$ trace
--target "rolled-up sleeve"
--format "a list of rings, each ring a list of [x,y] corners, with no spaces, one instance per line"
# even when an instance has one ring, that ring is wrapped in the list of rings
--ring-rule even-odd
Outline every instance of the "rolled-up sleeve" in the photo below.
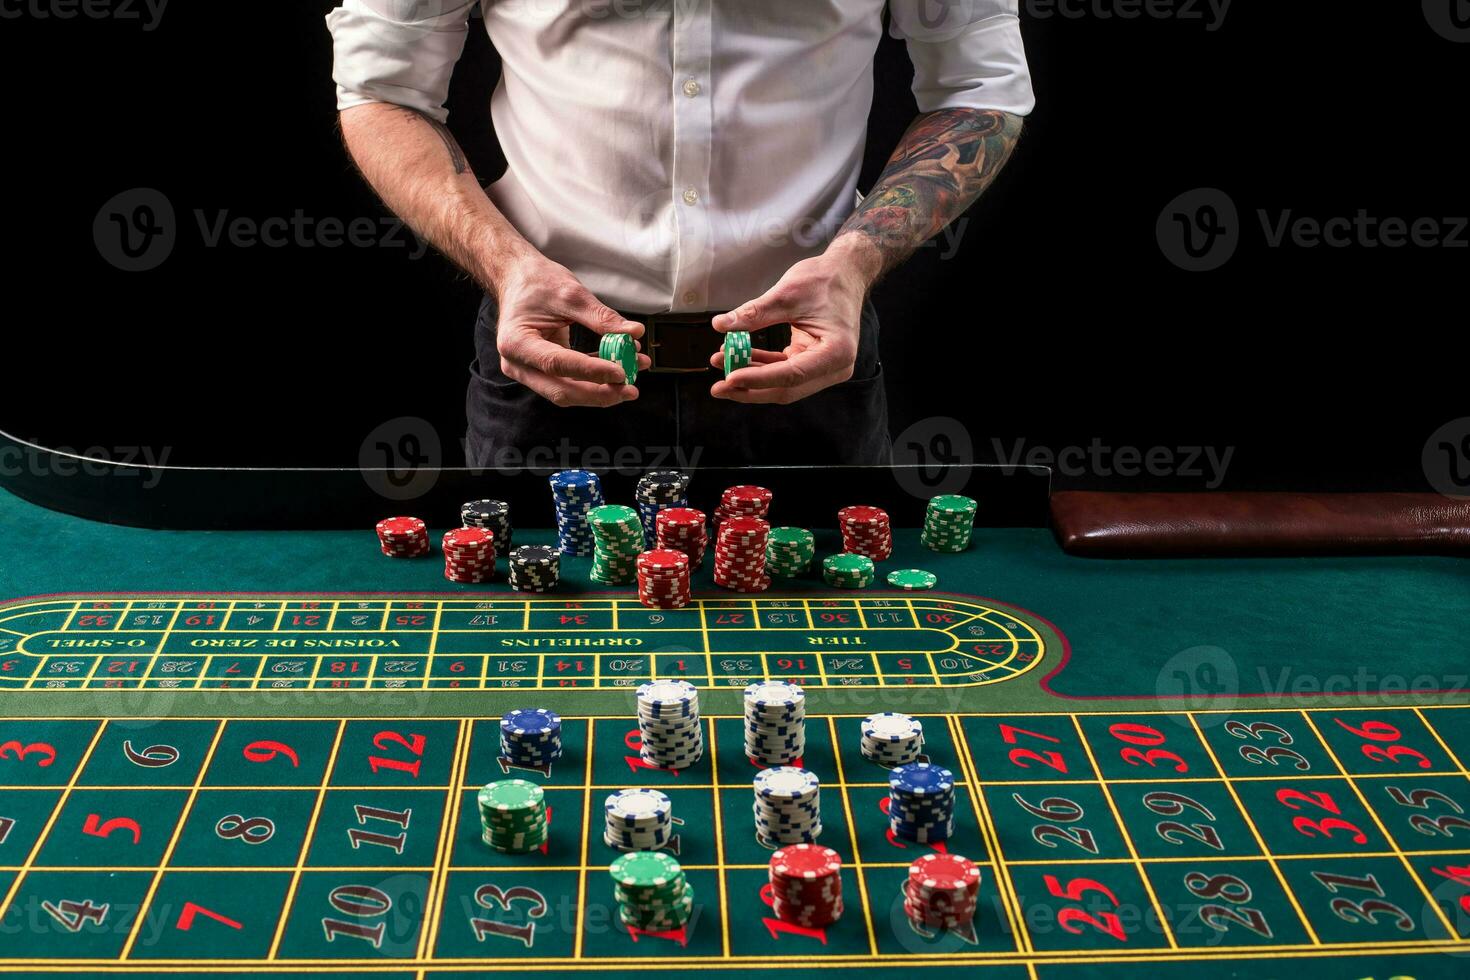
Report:
[[[994,109],[1026,116],[1036,107],[1020,29],[1017,0],[947,0],[938,4],[928,0],[889,0],[891,35],[905,41],[915,69],[913,89],[921,112],[950,108]]]
[[[468,20],[477,0],[417,0],[408,4],[400,0],[344,0],[342,6],[330,12],[325,20],[334,40],[334,76],[338,110],[373,102],[389,103],[412,108],[442,123],[447,119],[446,101],[453,69],[463,50],[468,31]]]

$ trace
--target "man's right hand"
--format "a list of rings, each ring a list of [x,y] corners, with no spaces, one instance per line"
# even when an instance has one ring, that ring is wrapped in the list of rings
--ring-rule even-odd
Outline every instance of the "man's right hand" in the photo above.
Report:
[[[638,388],[626,383],[622,368],[613,362],[570,349],[570,323],[577,323],[599,335],[622,332],[641,339],[645,326],[625,319],[596,299],[566,268],[537,254],[518,260],[497,277],[498,322],[497,341],[501,372],[560,407],[581,406],[608,407],[637,399]],[[638,362],[641,370],[652,365],[639,346]]]

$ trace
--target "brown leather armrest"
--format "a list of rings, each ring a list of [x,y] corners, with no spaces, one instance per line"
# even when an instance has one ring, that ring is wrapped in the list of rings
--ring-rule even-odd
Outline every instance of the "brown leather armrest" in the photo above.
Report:
[[[1066,553],[1089,557],[1123,558],[1243,555],[1381,555],[1389,554],[1470,555],[1470,500],[1456,500],[1435,494],[1387,493],[1133,493],[1066,491],[1051,496],[1052,530]]]

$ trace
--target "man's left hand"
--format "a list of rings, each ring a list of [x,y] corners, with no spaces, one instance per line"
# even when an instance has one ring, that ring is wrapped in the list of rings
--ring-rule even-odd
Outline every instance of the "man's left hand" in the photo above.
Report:
[[[838,239],[824,254],[795,264],[766,294],[712,320],[714,328],[722,334],[735,330],[754,331],[789,322],[792,334],[790,344],[781,352],[754,350],[751,366],[736,371],[711,386],[711,396],[752,404],[790,404],[851,378],[858,351],[862,306],[877,271],[875,255],[860,242],[848,242],[848,235]],[[710,358],[712,367],[723,368],[723,353],[717,352]]]

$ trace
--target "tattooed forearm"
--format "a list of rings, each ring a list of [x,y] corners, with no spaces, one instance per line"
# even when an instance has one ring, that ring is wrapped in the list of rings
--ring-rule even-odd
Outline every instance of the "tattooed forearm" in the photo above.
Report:
[[[923,114],[908,130],[873,189],[839,231],[839,237],[854,233],[867,239],[881,254],[882,272],[892,269],[969,208],[991,184],[1014,149],[1022,128],[1021,116],[993,110],[949,109]]]
[[[399,111],[421,121],[432,129],[444,144],[449,154],[456,175],[462,175],[468,171],[469,167],[466,155],[449,129],[443,124],[413,109],[404,107],[397,107]]]

